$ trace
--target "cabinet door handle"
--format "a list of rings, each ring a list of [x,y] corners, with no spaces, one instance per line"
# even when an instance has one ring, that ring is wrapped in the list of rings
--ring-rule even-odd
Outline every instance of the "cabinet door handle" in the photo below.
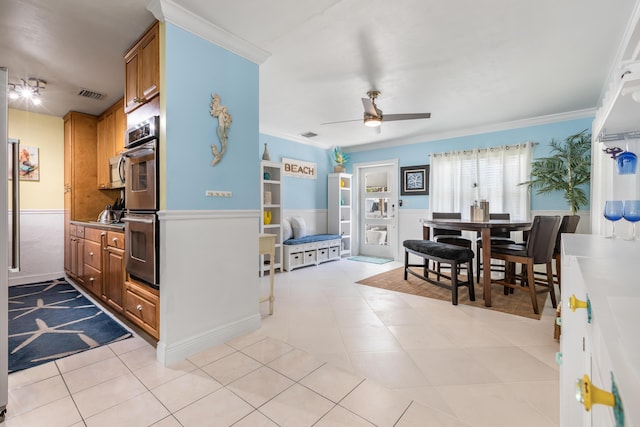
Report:
[[[612,385],[613,393],[608,392],[593,385],[588,375],[586,373],[583,377],[576,380],[576,398],[584,407],[586,411],[590,411],[593,404],[600,404],[613,407],[621,407],[621,402],[619,396],[617,396],[617,388],[612,374]],[[624,424],[615,424],[619,426]]]
[[[143,103],[145,100],[142,98],[136,96],[133,100],[134,103]]]
[[[88,280],[91,282],[94,282],[95,279],[92,277]]]
[[[95,255],[93,254],[95,253],[91,252],[88,254],[92,257]]]
[[[143,309],[142,305],[138,304],[136,307],[137,312],[138,311],[142,311],[142,307]]]
[[[113,239],[112,237],[112,241],[115,243],[117,243],[118,239],[119,238],[114,237]]]

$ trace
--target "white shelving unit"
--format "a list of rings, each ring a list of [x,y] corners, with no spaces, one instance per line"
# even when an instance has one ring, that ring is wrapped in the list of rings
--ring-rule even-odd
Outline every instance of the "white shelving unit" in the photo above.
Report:
[[[282,164],[268,161],[261,161],[260,168],[260,199],[261,213],[260,220],[260,233],[276,234],[275,249],[275,259],[270,259],[269,255],[259,255],[259,273],[261,277],[265,271],[270,271],[270,263],[274,262],[274,269],[278,269],[282,270],[282,221],[283,217],[282,212]],[[272,215],[269,224],[265,224],[267,215]]]
[[[352,240],[352,199],[352,175],[344,173],[333,173],[328,175],[328,233],[333,234],[337,234],[342,237],[341,252],[341,256],[348,256],[351,254]]]

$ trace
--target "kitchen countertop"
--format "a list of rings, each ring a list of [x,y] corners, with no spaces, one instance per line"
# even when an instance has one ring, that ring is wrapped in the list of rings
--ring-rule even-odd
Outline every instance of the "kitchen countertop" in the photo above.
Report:
[[[71,224],[79,225],[87,227],[97,228],[102,229],[116,231],[124,231],[124,223],[120,223],[106,224],[95,221],[70,221]]]

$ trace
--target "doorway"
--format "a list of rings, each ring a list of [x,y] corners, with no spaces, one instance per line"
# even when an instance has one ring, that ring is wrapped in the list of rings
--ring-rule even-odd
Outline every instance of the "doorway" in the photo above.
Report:
[[[358,251],[359,255],[392,259],[396,260],[397,250],[397,212],[398,194],[397,190],[398,176],[397,160],[354,165],[357,180],[358,202],[357,210],[358,214]]]

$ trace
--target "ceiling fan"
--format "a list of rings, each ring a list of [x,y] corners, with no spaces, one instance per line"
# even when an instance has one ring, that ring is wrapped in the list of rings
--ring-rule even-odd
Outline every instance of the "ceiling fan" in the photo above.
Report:
[[[367,91],[368,98],[361,98],[364,108],[364,125],[370,127],[380,127],[383,121],[394,121],[420,119],[427,119],[431,117],[431,113],[417,113],[395,114],[391,114],[383,115],[383,112],[377,106],[375,102],[376,98],[380,95],[380,91],[375,90]],[[358,121],[361,119],[356,120],[351,120],[322,123],[322,125]]]

